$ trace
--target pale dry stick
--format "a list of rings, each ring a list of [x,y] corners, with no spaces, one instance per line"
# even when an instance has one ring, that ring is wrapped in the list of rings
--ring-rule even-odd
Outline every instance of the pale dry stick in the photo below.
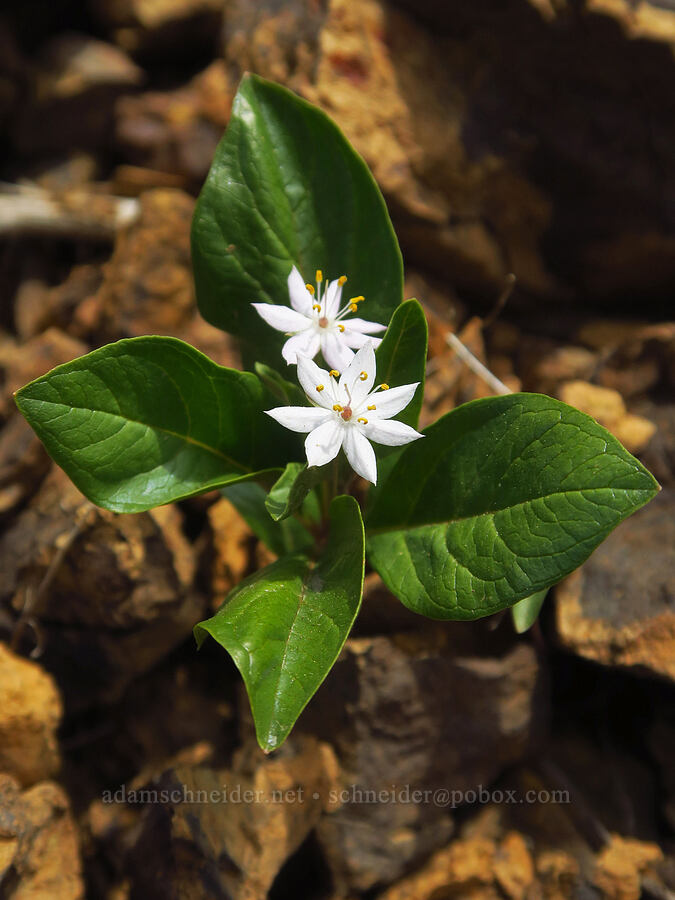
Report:
[[[479,377],[486,382],[486,383],[495,394],[505,395],[513,392],[491,372],[460,340],[454,333],[450,332],[445,337],[446,342],[455,352],[460,359]]]
[[[118,231],[133,223],[140,215],[140,204],[136,198],[117,197],[78,188],[58,193],[33,185],[0,183],[0,236],[23,234],[42,234],[50,236],[99,240],[112,240]]]

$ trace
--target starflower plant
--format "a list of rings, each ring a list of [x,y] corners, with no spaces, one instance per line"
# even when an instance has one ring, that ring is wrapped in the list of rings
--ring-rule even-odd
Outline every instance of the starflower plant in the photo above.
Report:
[[[215,615],[194,627],[198,644],[212,638],[230,653],[246,684],[260,745],[267,751],[278,748],[336,661],[360,608],[366,563],[409,609],[435,620],[474,619],[511,608],[519,631],[534,620],[547,589],[578,567],[616,525],[652,498],[659,488],[650,473],[592,418],[552,398],[527,392],[476,400],[451,411],[419,433],[427,351],[427,321],[417,300],[403,301],[402,261],[383,198],[365,165],[330,119],[285,89],[254,76],[246,76],[236,96],[229,125],[196,206],[191,237],[198,308],[207,320],[238,338],[246,371],[223,368],[175,337],[147,336],[117,341],[51,371],[17,391],[16,403],[52,456],[91,501],[118,513],[133,513],[219,489],[278,559],[235,586]],[[370,321],[353,316],[366,296]],[[316,286],[304,284],[301,274],[317,271]],[[352,299],[341,300],[347,276]]]

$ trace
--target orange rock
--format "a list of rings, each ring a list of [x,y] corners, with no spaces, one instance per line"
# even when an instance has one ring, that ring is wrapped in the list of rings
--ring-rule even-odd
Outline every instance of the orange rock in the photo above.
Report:
[[[558,396],[563,401],[577,408],[591,416],[610,431],[632,452],[636,452],[645,447],[656,431],[656,426],[648,420],[628,413],[622,396],[616,391],[577,380],[564,383],[559,390]]]
[[[60,695],[51,677],[38,665],[13,653],[6,645],[0,643],[0,771],[10,774],[22,785],[30,785],[54,775],[60,767],[60,758],[56,734],[62,715],[62,707]]]
[[[502,890],[510,900],[525,900],[529,896],[529,892],[535,880],[535,873],[533,861],[523,836],[515,831],[510,831],[504,838],[500,844],[495,858],[494,865],[495,878]]]
[[[664,857],[661,849],[653,843],[643,842],[613,834],[609,844],[598,854],[594,883],[603,893],[604,900],[638,900],[641,896],[641,874],[653,863],[660,861]]]

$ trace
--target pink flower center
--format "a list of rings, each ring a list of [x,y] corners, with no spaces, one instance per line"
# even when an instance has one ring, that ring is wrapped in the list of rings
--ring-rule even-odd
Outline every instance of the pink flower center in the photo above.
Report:
[[[342,419],[345,421],[349,421],[349,420],[352,416],[352,412],[351,408],[348,406],[342,410],[341,415]]]
[[[324,316],[322,316],[319,320],[318,322],[319,326],[323,328],[327,327],[328,323],[328,319]]]

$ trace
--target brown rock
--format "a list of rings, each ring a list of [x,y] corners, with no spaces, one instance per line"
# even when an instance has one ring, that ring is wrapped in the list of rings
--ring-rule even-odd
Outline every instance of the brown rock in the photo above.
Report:
[[[37,630],[46,668],[55,673],[68,704],[117,699],[131,679],[151,666],[189,634],[205,605],[192,586],[195,566],[194,552],[182,533],[180,512],[174,507],[136,515],[118,515],[96,508],[82,496],[61,470],[55,467],[36,496],[0,538],[0,569],[4,574],[0,597],[12,601],[23,623],[31,623]]]
[[[605,900],[639,900],[642,895],[641,884],[641,875],[649,866],[663,859],[663,853],[657,845],[615,835],[612,834],[610,842],[598,856],[594,883],[601,890]]]
[[[574,896],[574,890],[579,880],[580,868],[578,863],[572,855],[561,850],[545,850],[538,854],[536,861],[536,870],[542,889],[543,897],[547,900],[567,900],[570,896]]]
[[[168,771],[145,789],[157,789],[159,801],[148,808],[143,827],[131,857],[135,890],[150,900],[196,899],[231,897],[235,900],[264,900],[277,873],[287,858],[297,849],[317,823],[339,785],[337,764],[329,746],[309,739],[297,743],[294,751],[288,744],[282,756],[262,759],[260,752],[246,754],[246,765],[233,771],[181,766]]]
[[[249,569],[251,562],[251,549],[253,534],[244,520],[228,500],[223,497],[209,508],[208,517],[212,529],[215,555],[213,564],[212,591],[214,602],[219,607],[226,594],[242,579]]]
[[[76,827],[71,815],[67,798],[57,784],[42,782],[21,793],[18,784],[10,777],[3,774],[0,778],[0,881],[7,893],[3,895],[14,900],[81,900],[85,893],[81,870]]]
[[[60,759],[56,733],[62,714],[61,699],[52,679],[39,665],[14,654],[5,644],[0,644],[0,771],[8,774],[25,786],[53,776],[59,769]]]
[[[335,745],[349,784],[343,807],[320,823],[319,836],[339,885],[359,890],[388,884],[447,840],[453,826],[447,811],[462,802],[463,792],[485,785],[524,753],[539,718],[538,667],[532,649],[523,643],[495,657],[471,655],[481,643],[485,654],[486,634],[479,628],[473,632],[465,626],[462,631],[429,633],[349,640],[345,653],[299,722],[299,727],[330,739]],[[447,790],[448,803],[434,801],[434,790]]]
[[[218,31],[224,4],[223,0],[93,0],[92,6],[106,25],[113,28],[116,42],[130,52],[149,51],[156,53],[171,51],[177,56],[189,49],[209,47],[208,38]]]
[[[13,393],[30,381],[38,377],[56,366],[69,361],[87,352],[88,346],[55,328],[51,328],[21,346],[8,342],[0,346],[0,376],[4,375],[3,386],[0,392],[0,415],[4,415],[11,409],[15,409],[12,397]]]
[[[156,91],[121,98],[116,108],[116,129],[117,139],[129,161],[137,168],[117,170],[115,181],[136,195],[142,187],[146,189],[167,186],[166,179],[174,178],[174,186],[199,188],[209,169],[218,143],[228,122],[234,90],[224,62],[218,59],[183,87],[173,91],[160,92]],[[163,179],[165,184],[147,183],[152,180]]]
[[[636,666],[666,678],[675,679],[675,615],[673,608],[675,592],[675,497],[671,490],[665,490],[648,505],[618,527],[596,551],[587,563],[555,589],[558,637],[566,647],[586,657],[608,665]]]
[[[51,463],[43,446],[28,423],[19,413],[15,412],[8,420],[0,432],[0,518],[6,516],[15,510],[36,491],[40,483],[49,470]]]
[[[623,398],[618,392],[581,381],[571,381],[563,384],[558,391],[559,399],[590,415],[614,434],[630,452],[638,452],[646,447],[656,430],[656,426],[648,420],[627,412]]]
[[[48,42],[41,52],[30,102],[23,104],[14,133],[14,139],[18,150],[27,154],[68,151],[73,147],[86,148],[103,148],[112,135],[114,100],[122,93],[134,88],[142,81],[143,73],[120,48],[81,34],[61,34]]]
[[[512,830],[505,836],[500,845],[494,860],[494,868],[495,878],[501,889],[510,900],[527,900],[535,880],[534,864],[526,843],[521,834]]]
[[[86,335],[73,331],[73,317],[77,308],[82,301],[96,293],[102,280],[100,266],[88,265],[74,266],[65,282],[53,288],[48,288],[41,281],[29,280],[22,284],[15,298],[14,319],[18,335],[24,341],[28,341],[48,328],[54,326],[78,338],[82,338]]]

